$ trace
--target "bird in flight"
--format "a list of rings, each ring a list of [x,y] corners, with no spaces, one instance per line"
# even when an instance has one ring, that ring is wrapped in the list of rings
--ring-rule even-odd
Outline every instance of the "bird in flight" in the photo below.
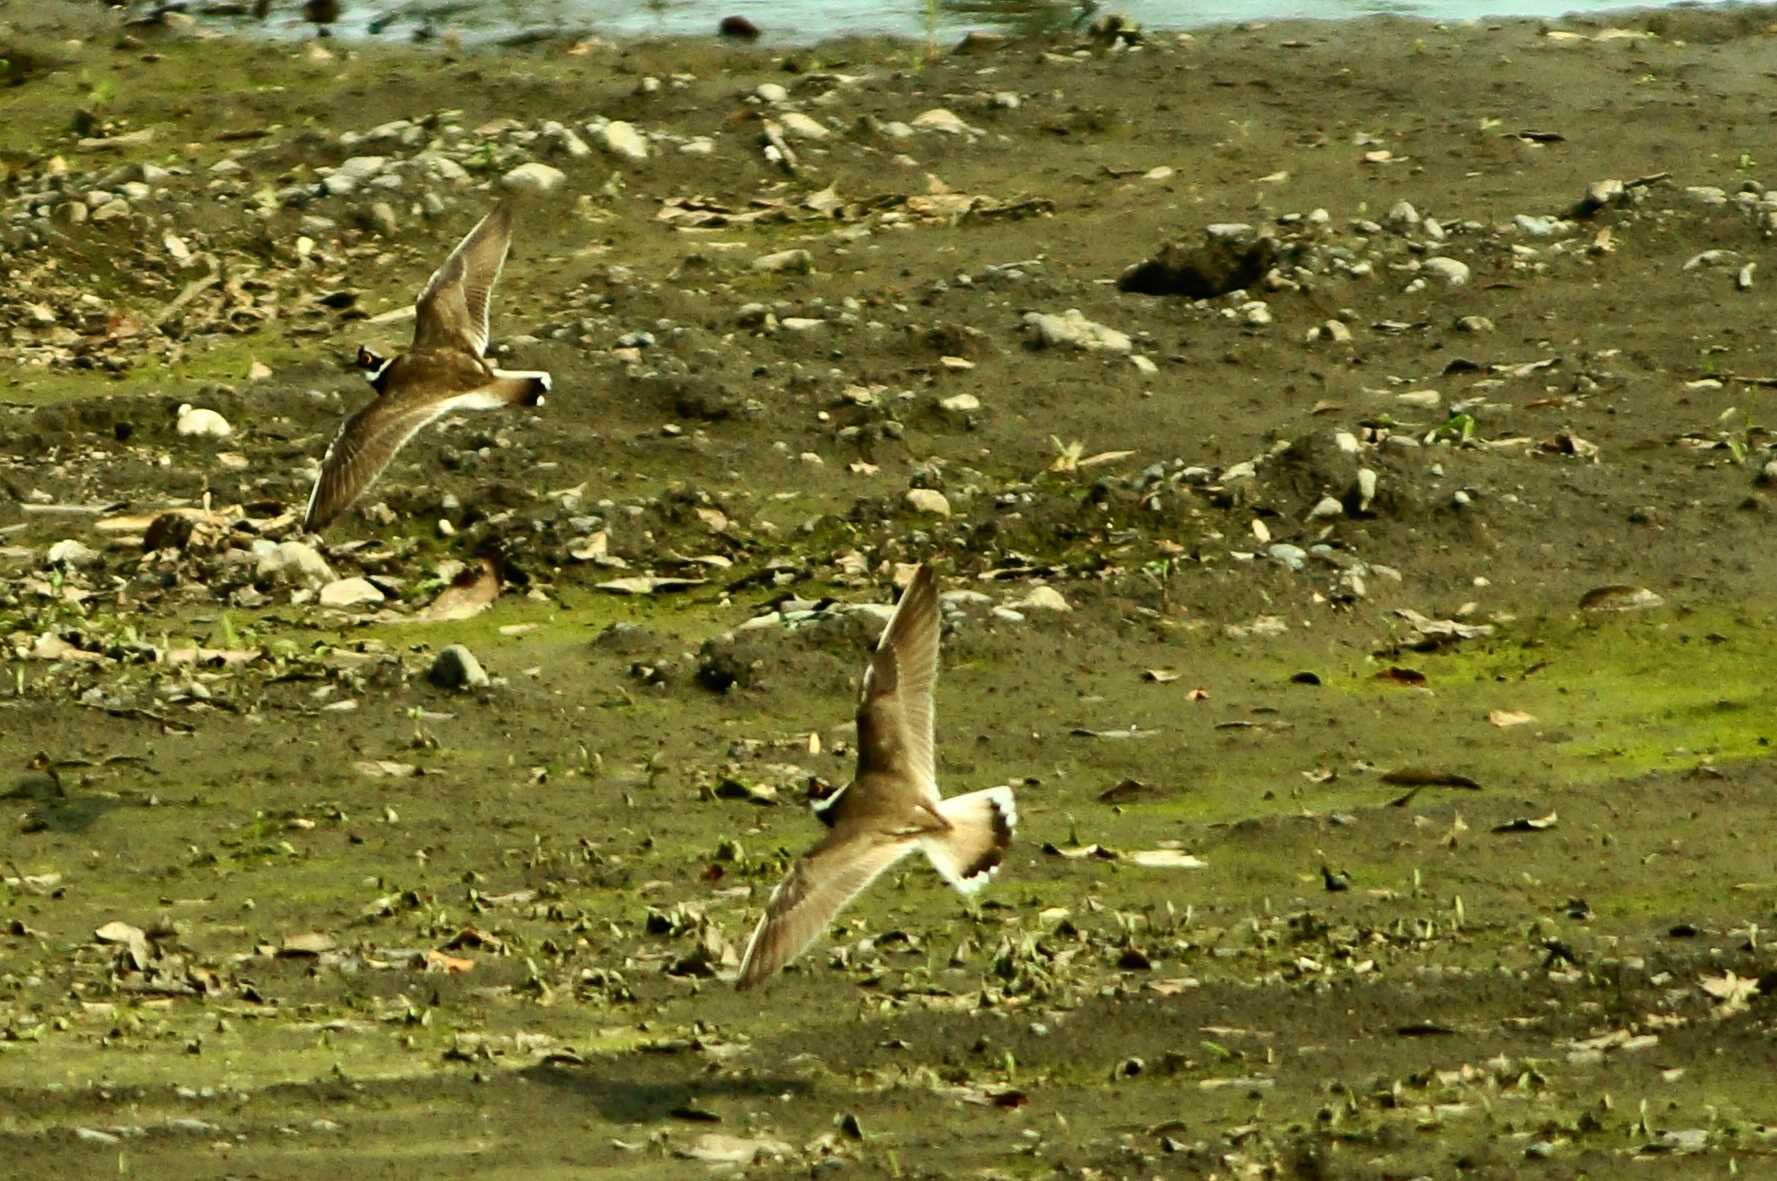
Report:
[[[481,219],[435,272],[415,304],[415,332],[410,350],[388,359],[360,345],[356,363],[377,393],[376,399],[347,419],[326,452],[305,512],[303,530],[317,533],[356,502],[415,432],[450,411],[541,405],[552,381],[544,371],[508,371],[495,368],[484,358],[489,341],[489,304],[508,251],[512,225],[511,205],[504,201]]]
[[[817,817],[831,829],[825,838],[795,862],[772,894],[746,949],[735,986],[744,990],[765,982],[810,945],[840,911],[881,874],[917,847],[949,885],[969,895],[990,881],[1010,846],[1017,815],[1012,789],[1003,785],[945,799],[939,794],[935,775],[933,690],[936,679],[940,616],[935,579],[929,566],[921,565],[904,591],[867,668],[857,715],[858,766],[851,784],[816,804]]]

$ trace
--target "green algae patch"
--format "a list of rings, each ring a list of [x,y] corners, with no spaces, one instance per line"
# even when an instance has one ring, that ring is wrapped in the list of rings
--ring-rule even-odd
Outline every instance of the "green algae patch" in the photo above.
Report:
[[[1602,619],[1504,623],[1496,636],[1428,654],[1401,653],[1332,685],[1395,716],[1419,716],[1441,725],[1452,742],[1446,750],[1459,761],[1539,779],[1551,787],[1762,758],[1777,735],[1777,694],[1765,673],[1764,639],[1774,621],[1765,609],[1746,607],[1636,613]],[[1382,670],[1406,664],[1424,677],[1423,686],[1398,687]]]

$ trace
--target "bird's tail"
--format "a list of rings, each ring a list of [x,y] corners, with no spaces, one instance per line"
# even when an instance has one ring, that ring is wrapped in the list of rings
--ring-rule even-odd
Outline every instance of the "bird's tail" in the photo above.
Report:
[[[544,395],[552,388],[551,376],[545,371],[508,371],[495,369],[497,381],[488,389],[499,399],[501,404],[512,406],[538,406],[544,403]]]
[[[1016,805],[1011,787],[999,786],[940,800],[938,810],[949,826],[946,830],[921,838],[920,845],[935,868],[958,892],[972,893],[986,884],[1002,862],[1011,842],[1017,819]]]

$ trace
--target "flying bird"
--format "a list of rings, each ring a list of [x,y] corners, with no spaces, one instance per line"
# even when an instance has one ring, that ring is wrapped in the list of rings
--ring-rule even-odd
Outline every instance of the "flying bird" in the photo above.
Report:
[[[917,847],[950,885],[968,895],[992,878],[1010,845],[1017,817],[1012,789],[998,786],[950,798],[940,797],[935,774],[933,689],[936,678],[940,615],[935,580],[929,566],[921,565],[907,586],[867,668],[857,714],[858,764],[852,783],[815,805],[818,818],[831,829],[826,838],[796,861],[773,892],[746,949],[735,986],[744,990],[765,982],[810,945],[840,911],[881,874]]]
[[[376,399],[346,420],[326,453],[305,513],[303,530],[317,533],[357,501],[417,430],[450,411],[542,405],[552,380],[544,371],[508,371],[495,368],[484,357],[489,341],[489,303],[510,246],[512,207],[504,201],[481,219],[435,272],[416,303],[414,340],[408,351],[388,359],[361,345],[356,363],[377,393]]]

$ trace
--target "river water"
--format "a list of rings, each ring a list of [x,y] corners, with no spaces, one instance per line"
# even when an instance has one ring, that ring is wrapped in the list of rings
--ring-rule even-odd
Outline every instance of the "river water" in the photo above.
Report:
[[[1041,31],[1092,20],[1074,0],[397,0],[342,0],[343,15],[334,30],[346,36],[404,37],[454,28],[471,37],[500,37],[524,30],[552,28],[586,32],[623,40],[713,33],[724,16],[743,15],[762,31],[766,43],[807,44],[838,36],[884,34],[948,44],[972,28],[1012,33]],[[1623,9],[1622,0],[1189,0],[1106,0],[1098,12],[1115,11],[1154,31],[1243,22],[1294,19],[1345,19],[1382,13],[1443,21],[1483,20],[1519,16],[1544,18]],[[294,33],[305,27],[287,19],[281,27]]]

